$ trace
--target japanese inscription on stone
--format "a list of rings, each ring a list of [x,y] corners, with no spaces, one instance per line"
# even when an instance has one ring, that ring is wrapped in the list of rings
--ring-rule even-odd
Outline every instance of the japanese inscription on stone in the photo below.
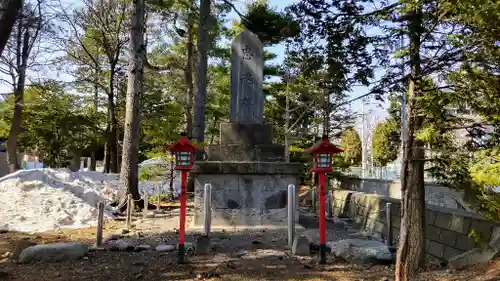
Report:
[[[232,43],[231,78],[230,117],[230,122],[251,124],[256,123],[260,124],[263,123],[264,106],[263,83],[263,50],[261,42],[256,35],[245,29]]]

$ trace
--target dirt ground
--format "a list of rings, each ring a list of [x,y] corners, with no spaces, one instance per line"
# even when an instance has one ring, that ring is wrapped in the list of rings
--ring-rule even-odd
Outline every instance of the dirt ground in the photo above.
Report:
[[[38,281],[93,280],[117,281],[140,280],[210,280],[233,281],[301,280],[370,281],[393,280],[393,267],[381,266],[366,267],[349,265],[330,261],[330,265],[324,266],[316,265],[314,258],[298,258],[290,256],[269,256],[256,258],[229,258],[216,256],[202,257],[188,256],[189,263],[185,265],[177,265],[175,253],[143,252],[91,252],[87,258],[79,261],[69,261],[56,263],[18,264],[6,257],[5,252],[15,253],[34,243],[38,244],[60,242],[77,241],[93,244],[95,237],[95,228],[84,229],[64,230],[57,233],[44,233],[36,235],[31,235],[8,232],[0,233],[0,280]],[[452,273],[442,270],[431,271],[420,274],[414,281],[493,281],[500,280],[500,259],[487,264]],[[106,223],[104,234],[114,234],[116,230],[125,227],[123,222]]]

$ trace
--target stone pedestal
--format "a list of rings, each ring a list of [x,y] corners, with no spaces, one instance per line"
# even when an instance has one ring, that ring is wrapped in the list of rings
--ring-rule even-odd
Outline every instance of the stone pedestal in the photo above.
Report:
[[[267,144],[272,144],[273,136],[273,129],[271,125],[267,124],[257,124],[235,123],[220,123],[220,141],[221,145],[238,145],[251,146]]]
[[[230,162],[206,161],[204,162],[195,162],[193,170],[195,177],[195,215],[192,227],[197,228],[203,226],[203,191],[205,183],[210,183],[212,187],[212,228],[224,227],[269,228],[283,228],[287,226],[287,186],[291,184],[297,185],[304,166],[300,163],[266,162]]]
[[[230,144],[226,145],[214,145],[208,146],[206,151],[208,156],[208,161],[214,161],[241,162],[239,161],[248,162],[282,162],[285,160],[284,153],[285,148],[283,145],[269,144],[249,146],[238,144]]]

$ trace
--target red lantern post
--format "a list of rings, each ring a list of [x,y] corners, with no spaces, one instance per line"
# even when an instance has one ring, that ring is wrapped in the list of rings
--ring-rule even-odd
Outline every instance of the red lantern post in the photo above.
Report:
[[[314,155],[312,172],[318,174],[318,183],[319,213],[320,248],[319,264],[326,264],[326,194],[325,188],[326,186],[326,174],[332,171],[332,160],[334,154],[344,151],[329,142],[328,136],[323,136],[322,140],[318,142],[310,148],[304,151]]]
[[[181,171],[181,183],[180,206],[180,219],[179,234],[178,257],[178,263],[184,263],[185,253],[185,230],[186,216],[187,194],[187,177],[189,172],[192,168],[194,160],[195,153],[199,148],[190,142],[187,137],[181,135],[181,138],[175,143],[169,146],[169,150],[173,152],[175,156],[175,170]]]

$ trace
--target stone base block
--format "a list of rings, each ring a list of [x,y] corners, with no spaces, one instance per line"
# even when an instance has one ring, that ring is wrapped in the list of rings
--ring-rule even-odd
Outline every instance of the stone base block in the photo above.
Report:
[[[296,235],[293,242],[292,249],[292,253],[293,255],[302,256],[306,256],[310,255],[310,244],[308,240],[305,236],[302,236]]]
[[[220,123],[220,141],[221,145],[228,145],[237,144],[247,146],[252,146],[264,144],[272,144],[273,136],[273,130],[272,125],[266,124],[252,124],[230,123]]]
[[[257,208],[246,208],[244,209],[213,209],[211,222],[213,227],[242,227],[267,225],[276,226],[287,227],[288,222],[287,219],[287,208],[279,209],[274,209],[264,212]],[[199,225],[204,225],[204,216],[203,211],[199,212],[195,212],[193,224],[194,226]]]
[[[211,241],[210,237],[205,235],[200,235],[202,236],[198,236],[196,240],[195,253],[197,255],[207,255],[211,253]]]
[[[232,145],[214,145],[208,146],[207,151],[208,157],[207,161],[244,161],[267,162],[281,162],[285,160],[284,153],[286,148],[282,145],[276,145],[272,144],[266,145],[260,145],[249,147],[242,145],[234,144]]]
[[[287,188],[289,184],[293,184],[297,186],[299,182],[299,173],[293,174],[252,174],[208,173],[195,173],[195,195],[194,202],[195,208],[194,221],[194,225],[203,225],[204,211],[203,205],[204,185],[209,182],[212,186],[211,211],[211,216],[212,226],[231,227],[253,227],[267,225],[279,225],[285,227],[287,226]],[[298,195],[295,199],[296,206],[298,206]],[[296,219],[298,222],[298,215]]]

